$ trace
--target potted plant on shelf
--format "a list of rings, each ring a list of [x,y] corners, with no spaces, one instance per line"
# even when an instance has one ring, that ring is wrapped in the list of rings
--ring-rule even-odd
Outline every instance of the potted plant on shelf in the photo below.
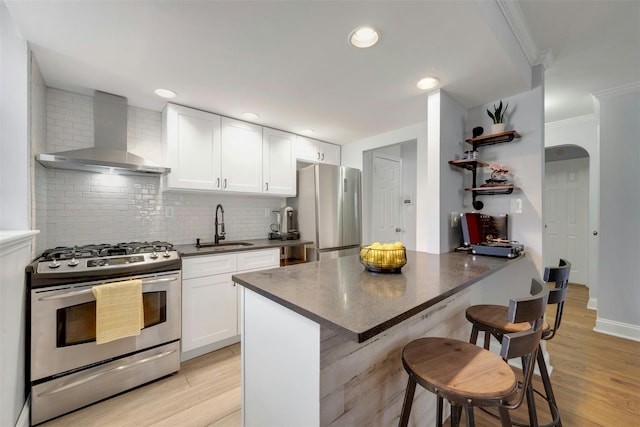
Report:
[[[488,167],[491,171],[491,178],[485,181],[489,185],[507,185],[507,177],[511,171],[509,167],[501,165],[496,162],[492,162]]]
[[[508,107],[508,103],[506,103],[503,110],[503,104],[501,100],[497,108],[494,103],[494,110],[493,114],[488,108],[487,110],[488,116],[494,121],[491,128],[492,134],[501,133],[505,131],[505,124],[504,122],[506,111]]]

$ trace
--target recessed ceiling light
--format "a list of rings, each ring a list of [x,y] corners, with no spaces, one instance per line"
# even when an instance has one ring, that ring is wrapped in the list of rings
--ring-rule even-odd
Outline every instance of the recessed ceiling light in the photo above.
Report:
[[[259,118],[260,117],[258,114],[251,112],[246,112],[242,115],[244,119],[249,120],[255,120]]]
[[[314,134],[316,132],[312,129],[308,128],[300,131],[301,134],[304,135],[309,136]]]
[[[176,95],[176,93],[175,92],[168,89],[164,89],[160,88],[154,91],[156,95],[157,95],[164,98],[170,99],[175,97]]]
[[[419,89],[426,90],[434,88],[439,85],[440,81],[438,78],[434,77],[428,77],[421,79],[416,85]]]
[[[356,29],[350,34],[349,38],[350,42],[354,47],[361,48],[366,48],[370,47],[374,45],[378,42],[379,38],[379,34],[377,30],[371,27],[365,26]]]

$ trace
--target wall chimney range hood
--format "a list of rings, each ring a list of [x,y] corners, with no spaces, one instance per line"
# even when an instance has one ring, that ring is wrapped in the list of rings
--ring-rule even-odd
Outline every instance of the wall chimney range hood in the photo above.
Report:
[[[91,172],[133,175],[163,175],[170,172],[170,168],[159,166],[154,163],[127,151],[127,98],[102,92],[96,91],[94,98],[94,147],[47,154],[38,154],[35,159],[47,168],[53,168]]]

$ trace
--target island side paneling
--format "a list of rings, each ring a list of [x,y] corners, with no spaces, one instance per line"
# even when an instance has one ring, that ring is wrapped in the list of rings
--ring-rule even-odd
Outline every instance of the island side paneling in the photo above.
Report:
[[[419,337],[432,336],[445,336],[468,341],[470,327],[463,314],[470,301],[470,290],[465,290],[369,340],[362,343],[356,343],[345,336],[325,327],[321,327],[320,362],[320,426],[380,425],[385,426],[397,424],[401,409],[408,377],[402,365],[401,358],[402,348],[409,342]],[[410,425],[430,425],[435,422],[436,396],[417,387]]]

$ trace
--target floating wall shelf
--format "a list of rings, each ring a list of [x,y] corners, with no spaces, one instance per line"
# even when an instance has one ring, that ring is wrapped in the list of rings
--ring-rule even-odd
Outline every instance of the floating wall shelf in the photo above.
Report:
[[[500,185],[492,184],[494,185],[479,186],[477,182],[477,169],[487,167],[488,163],[475,159],[457,159],[455,160],[450,160],[449,164],[456,167],[467,170],[472,172],[472,188],[467,188],[464,190],[472,192],[472,202],[474,209],[480,210],[485,206],[482,202],[477,200],[477,196],[481,195],[485,196],[510,194],[515,190],[521,189],[511,184]],[[510,142],[521,137],[515,130],[509,130],[501,133],[481,136],[469,139],[465,141],[473,146],[473,151],[477,151],[479,147]]]

